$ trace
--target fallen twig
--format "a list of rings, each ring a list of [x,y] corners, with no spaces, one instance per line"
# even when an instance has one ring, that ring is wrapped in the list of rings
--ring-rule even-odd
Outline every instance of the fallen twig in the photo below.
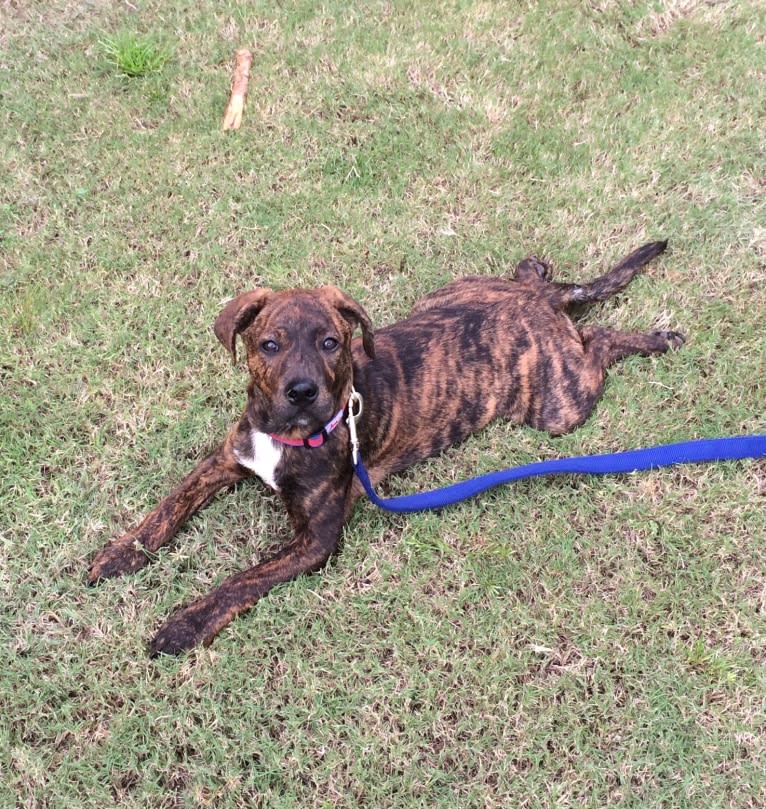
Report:
[[[243,111],[248,88],[248,83],[252,61],[252,55],[249,49],[243,48],[235,52],[236,63],[231,85],[231,94],[224,113],[222,128],[225,131],[239,128],[241,124]]]

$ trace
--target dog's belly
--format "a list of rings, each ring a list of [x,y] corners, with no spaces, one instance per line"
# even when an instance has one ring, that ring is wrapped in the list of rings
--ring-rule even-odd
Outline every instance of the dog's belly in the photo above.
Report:
[[[264,483],[274,490],[280,491],[276,481],[276,469],[282,456],[282,448],[272,440],[268,434],[253,430],[249,434],[249,447],[247,440],[233,450],[238,463],[250,470],[260,477]]]

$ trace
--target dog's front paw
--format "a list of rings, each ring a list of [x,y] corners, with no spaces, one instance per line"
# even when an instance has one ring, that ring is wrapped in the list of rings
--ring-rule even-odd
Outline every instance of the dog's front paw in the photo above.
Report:
[[[149,644],[149,653],[152,658],[162,655],[177,655],[190,650],[196,646],[209,644],[221,628],[215,618],[214,604],[208,603],[208,599],[201,599],[187,607],[179,609],[169,620],[164,623]]]
[[[137,541],[134,535],[129,533],[109,543],[96,553],[91,563],[87,576],[88,583],[92,585],[103,579],[110,578],[138,571],[149,562],[148,552]]]
[[[683,334],[673,331],[658,331],[654,333],[663,338],[668,343],[668,347],[672,349],[680,348],[685,342],[685,338]]]

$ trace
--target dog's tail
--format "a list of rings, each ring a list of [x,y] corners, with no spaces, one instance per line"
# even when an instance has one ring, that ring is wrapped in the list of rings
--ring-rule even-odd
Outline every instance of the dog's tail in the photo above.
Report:
[[[636,249],[605,274],[586,284],[554,283],[549,286],[550,303],[556,308],[562,308],[574,304],[584,304],[604,300],[622,290],[646,264],[666,249],[668,242],[664,240],[646,244]]]

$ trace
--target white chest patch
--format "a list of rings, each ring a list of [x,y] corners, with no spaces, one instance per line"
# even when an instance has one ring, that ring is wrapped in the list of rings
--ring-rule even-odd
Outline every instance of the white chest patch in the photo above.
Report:
[[[250,435],[251,446],[249,455],[235,450],[235,455],[239,463],[256,474],[271,488],[276,491],[280,490],[275,479],[275,471],[282,455],[282,447],[274,442],[269,435],[261,432],[252,431]]]

